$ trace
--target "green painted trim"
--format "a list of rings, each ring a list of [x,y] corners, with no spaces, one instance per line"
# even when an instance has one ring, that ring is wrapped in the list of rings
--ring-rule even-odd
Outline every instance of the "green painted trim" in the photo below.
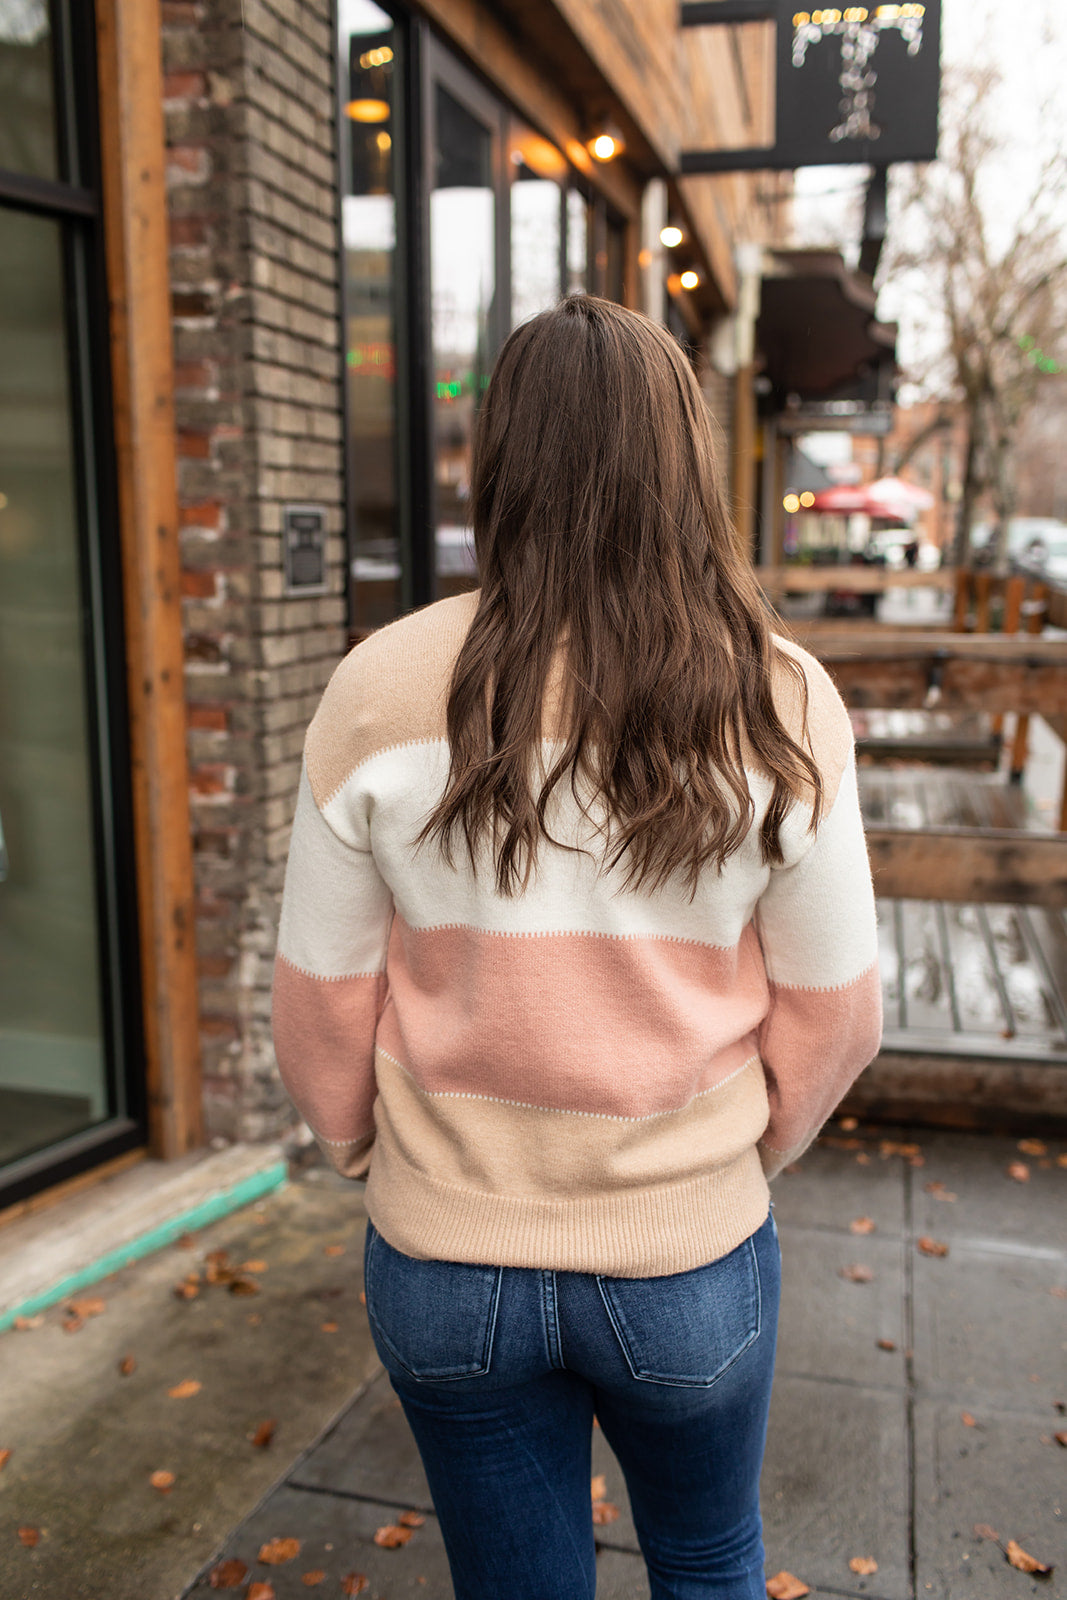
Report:
[[[196,1231],[284,1186],[288,1177],[287,1163],[281,1160],[200,1202],[116,1249],[109,1251],[90,1264],[23,1302],[0,1313],[0,1333],[10,1328],[17,1317],[35,1315],[131,1263],[164,1247],[184,1233]]]

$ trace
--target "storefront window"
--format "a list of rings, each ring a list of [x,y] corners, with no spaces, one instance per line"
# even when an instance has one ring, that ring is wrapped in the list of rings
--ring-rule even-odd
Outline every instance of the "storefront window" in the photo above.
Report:
[[[529,129],[516,126],[511,143],[511,216],[510,239],[511,271],[511,319],[513,327],[557,303],[561,294],[562,196],[561,182],[569,172],[565,159],[553,145]]]
[[[47,0],[4,0],[0,7],[0,168],[22,175],[53,179],[58,176],[55,128],[53,45]]]
[[[497,340],[496,199],[494,180],[494,126],[480,117],[439,81],[435,89],[435,171],[430,203],[431,307],[432,322],[435,520],[435,566],[438,596],[460,592],[476,581],[469,513],[471,442],[476,411],[488,382]]]
[[[342,210],[344,268],[347,458],[350,487],[351,626],[360,634],[389,621],[402,610],[400,520],[398,500],[397,217],[395,178],[397,167],[397,86],[402,63],[402,44],[392,18],[371,0],[342,0],[340,8],[342,57],[345,64],[345,100],[342,108],[346,164]]]
[[[566,290],[567,294],[585,292],[589,286],[589,203],[581,192],[572,187],[568,190],[566,198],[567,205]]]

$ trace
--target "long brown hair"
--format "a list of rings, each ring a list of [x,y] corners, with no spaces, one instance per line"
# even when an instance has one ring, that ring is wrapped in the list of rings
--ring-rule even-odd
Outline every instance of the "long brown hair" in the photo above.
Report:
[[[800,667],[773,644],[755,577],[737,553],[717,474],[711,418],[686,357],[666,329],[611,302],[578,294],[516,328],[501,350],[476,424],[470,504],[482,593],[455,666],[446,711],[452,762],[445,791],[419,838],[437,837],[450,863],[458,829],[473,867],[481,840],[492,841],[498,891],[510,895],[529,881],[553,792],[566,778],[580,806],[579,787],[602,799],[605,859],[610,868],[626,858],[626,884],[656,889],[678,873],[694,892],[703,867],[722,864],[749,833],[754,811],[743,767],[751,759],[774,781],[760,836],[763,859],[781,861],[780,828],[793,799],[811,793],[816,823],[823,789],[814,759],[785,728],[772,698],[771,669],[776,660],[796,679],[806,719],[806,684]],[[545,694],[562,649],[564,662],[559,753],[547,773],[541,765]]]

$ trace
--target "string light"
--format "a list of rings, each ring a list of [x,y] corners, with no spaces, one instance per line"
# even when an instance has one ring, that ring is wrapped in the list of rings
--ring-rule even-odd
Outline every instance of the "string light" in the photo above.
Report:
[[[660,230],[660,242],[668,249],[675,248],[683,242],[684,234],[682,229],[674,225],[668,225]]]
[[[693,270],[687,270],[681,273],[679,281],[681,285],[684,289],[691,290],[697,288],[701,281],[698,273]]]

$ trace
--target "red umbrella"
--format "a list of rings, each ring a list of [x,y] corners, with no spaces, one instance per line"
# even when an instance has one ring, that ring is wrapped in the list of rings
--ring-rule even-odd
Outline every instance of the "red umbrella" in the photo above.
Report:
[[[815,494],[810,511],[846,515],[858,513],[890,520],[898,520],[903,512],[899,503],[895,505],[874,495],[870,485],[839,485],[822,490]]]

